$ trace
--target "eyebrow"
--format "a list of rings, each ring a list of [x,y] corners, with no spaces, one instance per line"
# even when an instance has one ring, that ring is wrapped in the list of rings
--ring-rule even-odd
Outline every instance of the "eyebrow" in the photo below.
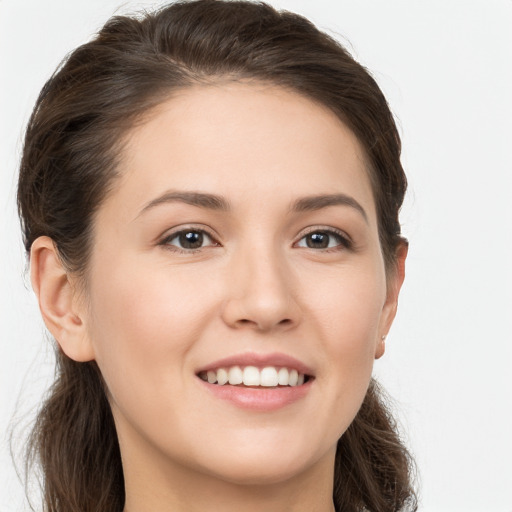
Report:
[[[218,211],[226,211],[230,210],[230,206],[227,200],[222,197],[217,195],[190,191],[170,191],[152,200],[143,207],[138,216],[155,207],[162,204],[175,202],[179,202],[206,209]]]
[[[169,203],[180,202],[201,208],[217,211],[229,211],[231,208],[230,204],[224,197],[214,194],[190,191],[169,191],[152,200],[145,205],[137,216],[137,217],[149,210],[159,205]],[[323,195],[306,196],[295,201],[291,206],[290,211],[295,212],[301,212],[314,211],[333,206],[348,206],[353,208],[361,214],[366,222],[368,222],[368,217],[366,212],[362,206],[352,197],[345,194],[321,194]]]
[[[345,194],[324,194],[320,195],[310,196],[299,199],[292,204],[291,210],[295,212],[316,211],[327,207],[340,205],[352,207],[356,210],[363,216],[364,220],[368,223],[368,216],[361,204],[352,197]]]

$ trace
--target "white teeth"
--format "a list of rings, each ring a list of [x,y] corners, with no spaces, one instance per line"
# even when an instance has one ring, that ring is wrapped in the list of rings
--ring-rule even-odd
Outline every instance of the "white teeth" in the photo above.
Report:
[[[234,366],[230,368],[221,368],[200,373],[199,377],[203,380],[211,384],[224,385],[228,383],[231,385],[237,385],[270,387],[283,386],[299,386],[304,384],[306,375],[299,373],[296,369],[278,368],[270,366],[260,369],[254,366],[248,366],[242,369],[240,366]]]
[[[232,385],[237,385],[242,383],[243,381],[243,374],[241,368],[238,366],[234,366],[229,369],[228,376],[229,384]]]
[[[260,372],[257,367],[251,366],[247,366],[243,371],[243,384],[247,386],[260,386]]]
[[[227,383],[229,379],[228,374],[228,372],[223,368],[219,368],[221,369],[217,370],[217,381],[219,385],[223,385]]]
[[[289,373],[287,368],[280,368],[278,372],[278,384],[281,385],[288,385],[289,383]]]
[[[261,385],[267,387],[274,387],[278,385],[278,375],[277,370],[273,367],[265,367],[261,372]]]

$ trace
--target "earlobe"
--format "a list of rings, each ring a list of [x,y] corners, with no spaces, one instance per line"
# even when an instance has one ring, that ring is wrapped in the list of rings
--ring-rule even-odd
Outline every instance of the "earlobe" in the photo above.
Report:
[[[382,335],[377,345],[375,353],[375,359],[379,359],[380,358],[384,355],[385,349],[385,345],[386,335]]]
[[[396,265],[392,273],[388,278],[386,299],[381,316],[381,321],[379,327],[379,338],[377,342],[375,353],[375,359],[379,359],[385,353],[385,341],[397,312],[399,294],[405,277],[405,263],[408,252],[408,244],[405,239],[397,248],[396,259]]]
[[[32,286],[37,298],[42,316],[46,326],[58,343],[64,353],[73,360],[82,362],[94,359],[94,355],[90,341],[88,337],[83,319],[75,307],[76,302],[75,291],[69,279],[68,274],[61,261],[54,243],[51,238],[43,236],[36,239],[31,247],[30,266],[30,271]]]

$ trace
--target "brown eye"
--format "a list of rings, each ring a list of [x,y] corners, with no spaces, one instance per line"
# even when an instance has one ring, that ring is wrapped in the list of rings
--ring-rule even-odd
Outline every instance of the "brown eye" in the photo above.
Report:
[[[327,230],[320,230],[309,233],[301,238],[297,244],[298,247],[303,247],[313,249],[327,249],[340,247],[349,248],[351,244],[347,238],[336,232]]]
[[[329,247],[330,238],[327,233],[318,232],[310,234],[305,237],[307,247],[312,248],[325,248]]]
[[[189,229],[174,233],[168,237],[163,241],[163,245],[176,247],[183,250],[196,250],[209,245],[214,245],[214,243],[209,235],[205,232],[201,230],[193,230]]]
[[[182,248],[196,249],[202,246],[203,242],[203,234],[199,232],[187,232],[185,233],[181,233],[178,238]]]

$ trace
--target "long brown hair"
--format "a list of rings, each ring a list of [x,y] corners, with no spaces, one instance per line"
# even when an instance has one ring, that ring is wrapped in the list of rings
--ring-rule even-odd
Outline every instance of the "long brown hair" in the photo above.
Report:
[[[152,109],[179,89],[220,80],[258,80],[291,89],[329,108],[353,130],[366,152],[377,210],[381,245],[388,273],[394,270],[397,247],[403,243],[398,218],[407,183],[400,161],[400,141],[394,121],[385,99],[373,78],[340,44],[299,15],[274,9],[267,4],[242,1],[200,0],[173,4],[140,17],[115,17],[109,20],[93,40],[73,51],[42,89],[28,125],[20,171],[18,203],[27,253],[37,236],[51,236],[67,269],[85,279],[92,243],[91,228],[95,212],[117,180],[116,164],[122,149],[123,136]],[[115,427],[101,375],[95,362],[78,363],[66,357],[56,346],[57,364],[56,379],[39,414],[31,438],[28,460],[39,464],[43,474],[44,510],[50,512],[121,512],[124,506],[124,486],[122,465]],[[360,411],[339,442],[336,456],[333,498],[337,512],[393,512],[418,509],[411,479],[411,458],[400,440],[395,424],[382,399],[377,384],[372,380]]]

